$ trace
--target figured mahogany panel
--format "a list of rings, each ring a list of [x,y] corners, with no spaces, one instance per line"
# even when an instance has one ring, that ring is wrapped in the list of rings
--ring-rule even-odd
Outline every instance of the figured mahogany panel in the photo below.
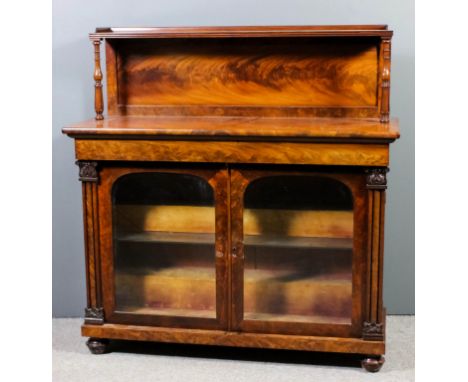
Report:
[[[224,142],[208,141],[122,140],[75,139],[75,148],[77,159],[86,159],[124,161],[149,161],[235,163],[296,164],[331,165],[382,166],[387,166],[389,159],[388,145],[382,144],[334,144],[328,143],[248,142],[222,141]]]
[[[377,98],[379,39],[369,37],[360,39],[316,38],[277,38],[193,39],[121,40],[113,42],[117,55],[118,105],[121,114],[145,114],[144,108],[151,107],[151,114],[180,113],[177,107],[184,107],[183,114],[243,114],[241,108],[255,107],[256,113],[262,108],[298,108],[315,109],[364,108],[367,116],[378,116]],[[301,113],[292,109],[284,113]],[[215,106],[223,110],[214,110]],[[347,112],[335,111],[342,114]]]

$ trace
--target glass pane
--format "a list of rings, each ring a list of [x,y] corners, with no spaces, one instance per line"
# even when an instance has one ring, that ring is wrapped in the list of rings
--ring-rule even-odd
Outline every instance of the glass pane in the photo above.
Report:
[[[249,185],[245,193],[244,228],[244,254],[245,258],[244,281],[244,319],[254,320],[323,323],[340,323],[347,324],[351,323],[352,297],[352,264],[353,204],[351,192],[344,184],[326,177],[302,176],[277,176],[262,178]]]
[[[128,175],[120,178],[114,186],[113,191],[115,294],[116,310],[135,313],[161,315],[216,318],[216,295],[214,243],[215,216],[213,190],[204,179],[192,175],[164,173],[143,173]]]

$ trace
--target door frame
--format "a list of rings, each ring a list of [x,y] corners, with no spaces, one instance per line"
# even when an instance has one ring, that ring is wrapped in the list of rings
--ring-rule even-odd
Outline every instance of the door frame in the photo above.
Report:
[[[178,167],[155,165],[149,165],[122,163],[124,164],[111,163],[102,166],[100,173],[100,183],[98,189],[98,201],[101,281],[103,306],[105,315],[105,322],[110,323],[136,325],[146,325],[166,327],[209,329],[227,329],[228,323],[228,310],[230,299],[228,288],[229,283],[228,234],[228,170],[220,166],[215,167],[191,166]],[[183,174],[200,177],[208,182],[213,189],[215,213],[215,241],[214,252],[216,272],[216,319],[195,317],[138,314],[120,311],[116,310],[115,301],[114,264],[112,189],[116,181],[123,176],[138,173],[160,173]]]
[[[365,176],[362,170],[355,171],[348,169],[335,170],[330,168],[299,169],[290,169],[266,167],[260,168],[251,168],[239,166],[233,166],[230,170],[230,207],[231,229],[231,301],[230,326],[234,331],[248,332],[322,336],[361,337],[362,322],[365,315],[366,288],[367,280],[366,276],[368,227],[367,222],[368,196]],[[351,192],[353,199],[353,248],[352,271],[352,312],[350,324],[327,324],[277,321],[245,320],[243,316],[244,256],[243,233],[244,194],[249,184],[260,178],[275,176],[315,176],[331,178],[340,182],[347,186]]]

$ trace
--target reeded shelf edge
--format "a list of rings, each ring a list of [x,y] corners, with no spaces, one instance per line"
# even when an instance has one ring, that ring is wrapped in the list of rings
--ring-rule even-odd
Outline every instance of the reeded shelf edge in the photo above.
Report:
[[[198,38],[223,37],[227,38],[246,37],[286,37],[290,36],[317,37],[324,36],[328,37],[355,36],[364,36],[391,37],[394,31],[388,30],[388,25],[319,25],[311,26],[291,25],[289,26],[208,26],[184,27],[130,27],[126,28],[108,27],[96,28],[96,32],[88,34],[91,40],[106,38]]]

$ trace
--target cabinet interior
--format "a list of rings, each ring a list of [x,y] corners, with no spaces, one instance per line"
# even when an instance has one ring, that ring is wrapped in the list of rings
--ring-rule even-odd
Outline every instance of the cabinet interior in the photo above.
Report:
[[[353,216],[352,205],[342,208],[343,202],[331,192],[328,198],[317,197],[318,203],[323,205],[301,205],[301,198],[310,202],[310,192],[321,193],[323,186],[316,179],[294,178],[280,179],[281,187],[287,186],[289,194],[308,191],[306,196],[290,195],[285,199],[296,198],[296,206],[288,200],[273,200],[267,196],[246,194],[246,207],[243,214],[245,260],[243,298],[245,319],[270,321],[350,323],[352,286]],[[114,225],[116,306],[119,311],[146,314],[216,318],[216,271],[214,254],[215,242],[215,209],[208,187],[203,188],[206,194],[204,199],[180,202],[189,195],[180,196],[154,186],[154,191],[146,190],[148,183],[142,182],[132,191],[123,189],[122,205],[118,197],[114,206]],[[310,188],[320,185],[316,191],[304,190],[293,179],[298,179]],[[152,174],[149,178],[153,177],[166,180],[167,174]],[[275,199],[282,198],[281,192],[275,192]],[[174,173],[168,177],[178,180]],[[296,207],[284,209],[284,205]],[[163,204],[152,204],[157,200]],[[179,186],[175,183],[168,188]]]

